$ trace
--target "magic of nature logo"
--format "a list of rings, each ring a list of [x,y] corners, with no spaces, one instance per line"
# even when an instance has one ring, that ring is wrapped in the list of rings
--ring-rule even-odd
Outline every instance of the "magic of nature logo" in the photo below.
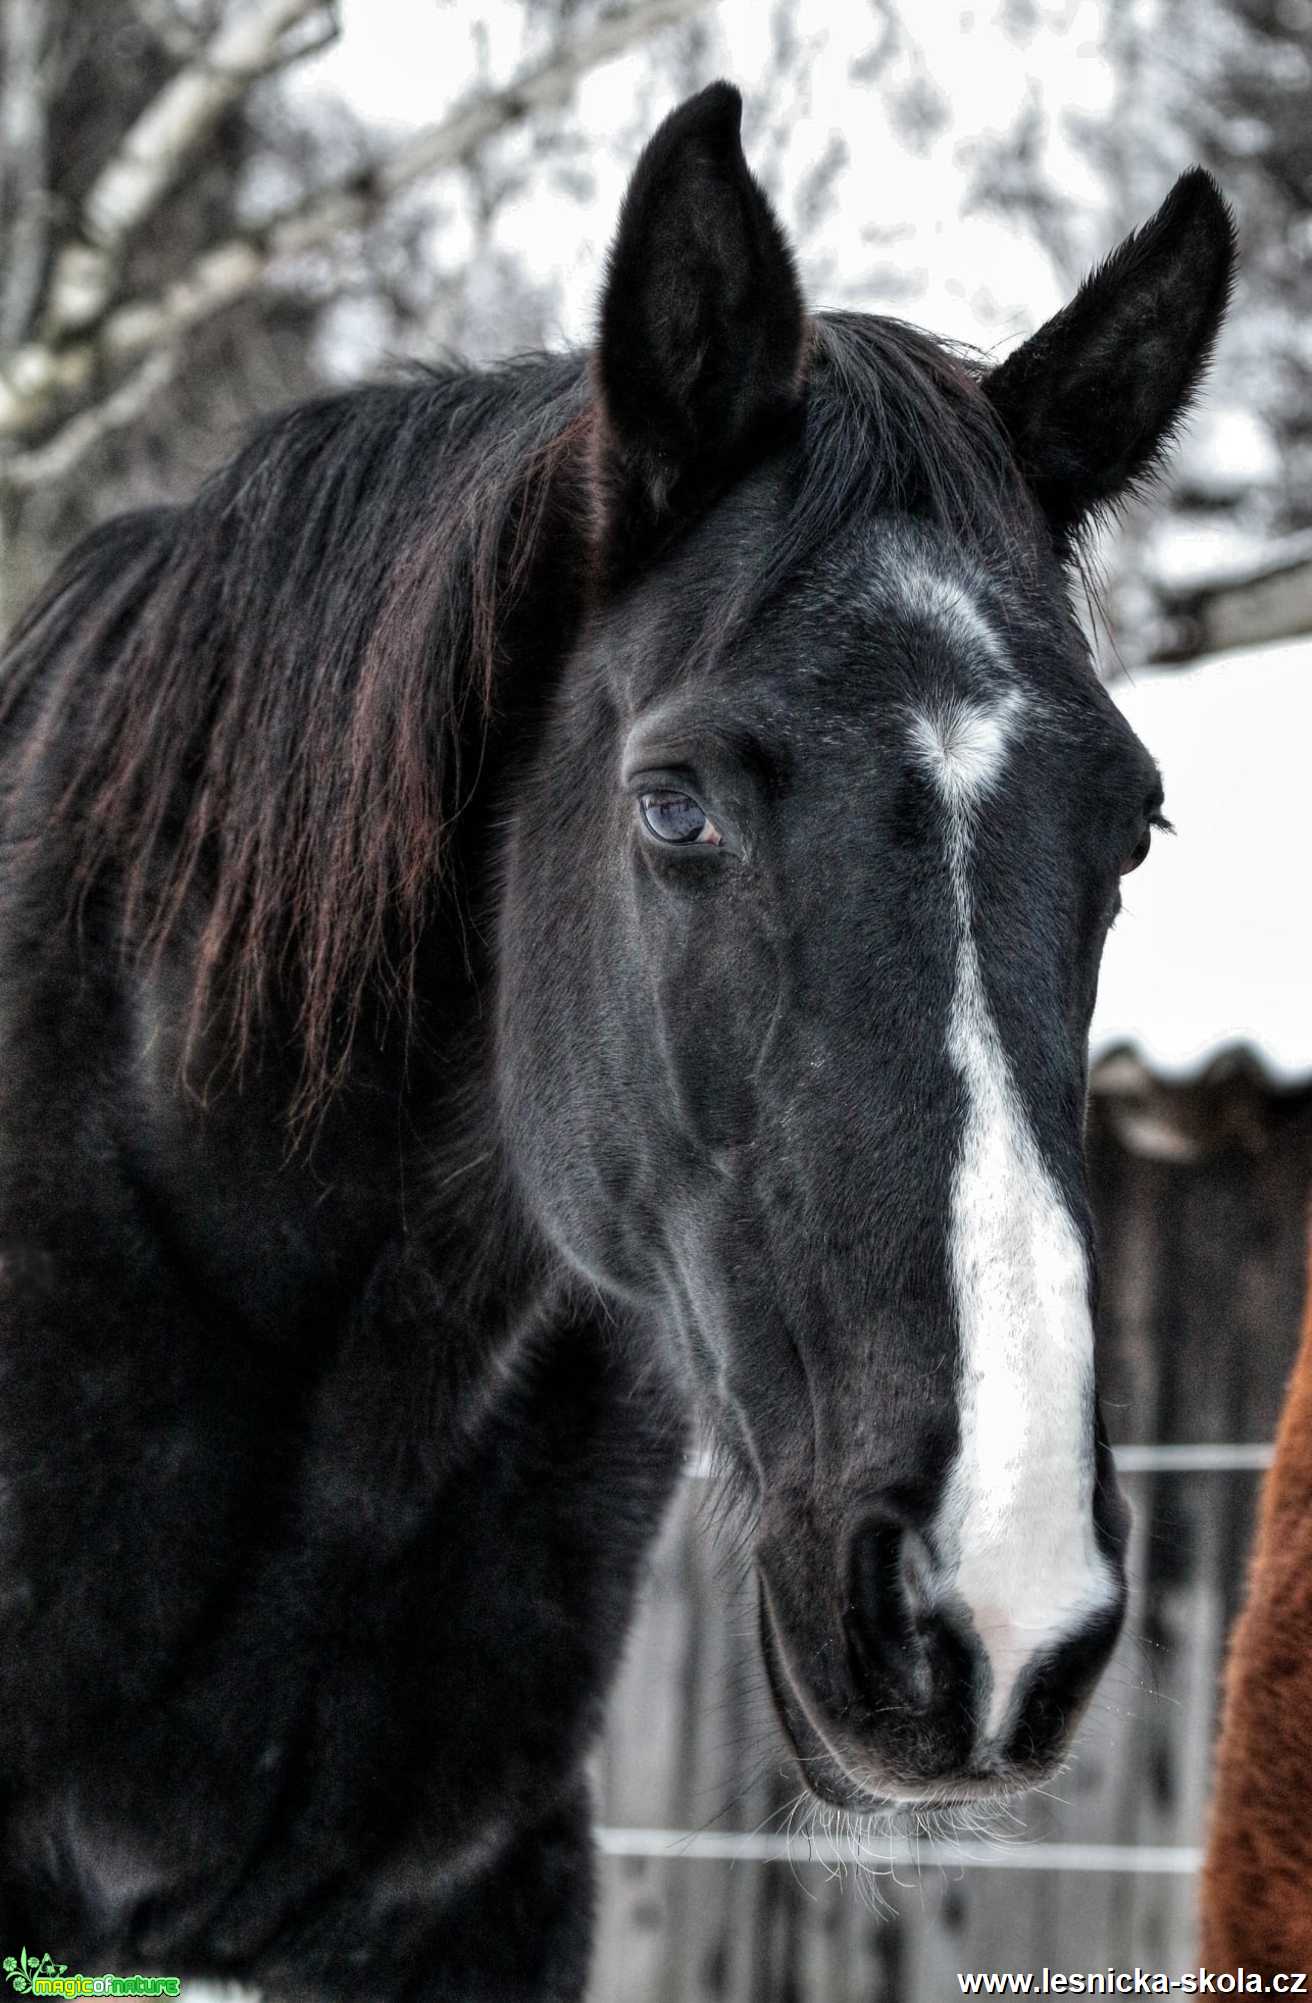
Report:
[[[17,1957],[8,1954],[0,1964],[0,1968],[11,1987],[19,1993],[41,1996],[73,1997],[124,1996],[178,1997],[181,1993],[181,1980],[172,1976],[117,1976],[111,1973],[94,1976],[68,1973],[67,1965],[56,1963],[47,1952],[35,1957],[23,1946]]]

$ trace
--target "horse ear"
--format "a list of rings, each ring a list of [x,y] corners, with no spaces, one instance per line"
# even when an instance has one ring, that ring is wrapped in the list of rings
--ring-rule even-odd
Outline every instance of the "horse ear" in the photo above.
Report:
[[[1072,301],[984,379],[984,389],[1002,418],[1027,481],[1061,540],[1070,540],[1091,517],[1155,473],[1200,381],[1230,295],[1236,237],[1231,214],[1211,176],[1197,167],[1181,176],[1158,212],[1087,278]]]
[[[603,295],[595,374],[601,417],[599,444],[603,535],[612,563],[638,553],[698,511],[799,407],[806,321],[792,255],[776,218],[746,164],[740,141],[741,96],[733,86],[719,81],[684,103],[665,120],[645,147],[625,196]]]

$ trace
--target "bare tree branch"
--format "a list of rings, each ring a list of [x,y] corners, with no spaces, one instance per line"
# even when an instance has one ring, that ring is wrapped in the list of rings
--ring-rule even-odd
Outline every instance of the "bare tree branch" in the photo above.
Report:
[[[50,285],[43,332],[54,341],[90,327],[103,313],[114,291],[126,242],[157,207],[189,157],[255,79],[277,65],[282,39],[297,22],[322,9],[325,0],[263,0],[226,18],[208,43],[176,73],[134,122],[94,182],[83,203],[77,235],[60,251]]]
[[[204,34],[199,25],[189,21],[176,9],[171,0],[132,0],[133,12],[156,41],[178,62],[187,61],[195,56],[203,44]]]
[[[109,383],[158,344],[173,344],[193,328],[256,291],[276,263],[324,245],[364,224],[399,191],[441,170],[457,166],[498,133],[565,98],[586,73],[666,26],[688,19],[704,0],[638,0],[624,11],[607,17],[588,33],[562,45],[502,88],[477,94],[436,125],[412,137],[363,173],[325,184],[271,217],[204,251],[185,272],[155,294],[114,307],[81,340],[28,342],[0,369],[0,441],[33,438],[58,414],[61,404],[86,397],[99,377]]]
[[[503,89],[479,94],[438,124],[416,135],[379,163],[371,178],[382,198],[428,175],[460,163],[501,130],[565,99],[582,76],[666,26],[689,19],[703,8],[705,0],[638,0],[636,4],[603,19],[590,32],[557,48],[541,63],[522,72]]]
[[[173,376],[179,358],[177,348],[157,348],[104,399],[70,417],[59,430],[30,451],[4,459],[0,475],[6,485],[21,490],[29,490],[69,476],[96,443],[140,419]]]
[[[46,262],[49,220],[44,62],[49,38],[46,0],[6,0],[0,14],[0,196],[6,225],[4,270],[0,277],[0,347],[10,346],[29,330],[40,294]]]

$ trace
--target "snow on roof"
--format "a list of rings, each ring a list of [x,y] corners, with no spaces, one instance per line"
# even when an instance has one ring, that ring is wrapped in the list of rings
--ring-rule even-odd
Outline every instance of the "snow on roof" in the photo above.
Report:
[[[1216,502],[1244,502],[1256,489],[1273,484],[1282,476],[1279,452],[1269,427],[1251,410],[1231,404],[1214,403],[1191,413],[1190,424],[1173,455],[1173,486]]]
[[[1219,1052],[1239,1044],[1254,1048],[1269,1075],[1288,1083],[1312,1073],[1312,637],[1210,658],[1189,670],[1143,671],[1116,683],[1110,692],[1163,771],[1167,813],[1178,833],[1155,837],[1150,860],[1124,883],[1124,907],[1107,945],[1091,1038],[1093,1060],[1127,1044],[1161,1077],[1190,1077]]]

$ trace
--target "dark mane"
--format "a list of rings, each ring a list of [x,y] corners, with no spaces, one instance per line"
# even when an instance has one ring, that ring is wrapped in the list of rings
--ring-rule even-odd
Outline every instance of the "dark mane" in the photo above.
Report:
[[[194,926],[193,1033],[221,998],[225,1031],[240,1054],[273,991],[291,995],[302,1064],[302,1109],[318,1104],[340,1074],[367,995],[409,1009],[415,951],[438,897],[451,826],[476,784],[481,748],[506,670],[508,621],[544,566],[584,581],[588,559],[587,480],[593,419],[584,358],[529,358],[485,372],[444,371],[324,398],[274,419],[186,507],[126,517],[93,534],[69,559],[12,639],[0,704],[0,728],[22,704],[39,716],[29,739],[59,776],[57,811],[81,886],[120,871],[130,950],[146,954]],[[837,313],[813,322],[809,390],[780,531],[751,588],[758,605],[858,510],[897,508],[987,542],[1004,533],[1022,499],[1006,439],[969,360],[916,329],[891,320]],[[560,630],[536,643],[545,669],[567,644],[569,591],[557,592]]]

